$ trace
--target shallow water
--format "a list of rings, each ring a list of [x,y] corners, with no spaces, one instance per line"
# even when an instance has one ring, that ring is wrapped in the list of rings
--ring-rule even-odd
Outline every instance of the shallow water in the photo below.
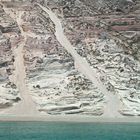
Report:
[[[122,124],[108,123],[75,123],[53,122],[55,123],[49,122],[1,122],[0,125],[0,140],[140,140],[140,123],[126,123]]]

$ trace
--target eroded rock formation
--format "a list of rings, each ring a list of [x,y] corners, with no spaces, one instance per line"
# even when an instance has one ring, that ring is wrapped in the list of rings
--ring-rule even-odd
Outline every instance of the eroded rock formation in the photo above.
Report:
[[[22,87],[27,88],[26,93],[30,95],[34,103],[39,111],[49,114],[75,114],[98,115],[112,116],[117,117],[119,113],[125,115],[140,115],[140,57],[140,41],[140,4],[138,0],[82,0],[47,0],[37,1],[39,0],[29,1],[25,1],[23,2],[3,2],[1,6],[0,27],[0,88],[2,92],[0,97],[1,103],[1,108],[8,107],[21,100],[20,96],[25,97],[20,94]],[[14,63],[15,59],[14,50],[21,46],[21,41],[23,49],[21,51],[23,55],[24,66],[25,76],[20,80],[26,80],[21,83],[15,81],[13,77],[17,76]],[[60,30],[60,38],[57,34],[59,26],[62,26],[63,31]],[[86,69],[82,70],[85,65]],[[10,11],[11,15],[7,15]],[[68,48],[72,46],[72,50]],[[53,16],[54,13],[57,17]],[[2,5],[6,7],[4,9]],[[119,112],[118,114],[114,112]]]

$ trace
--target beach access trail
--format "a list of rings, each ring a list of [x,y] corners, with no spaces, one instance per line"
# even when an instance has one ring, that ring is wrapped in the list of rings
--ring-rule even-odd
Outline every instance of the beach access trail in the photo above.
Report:
[[[33,115],[37,113],[39,113],[36,108],[35,104],[32,99],[30,95],[30,92],[28,88],[27,89],[26,80],[26,69],[24,63],[24,52],[23,54],[24,47],[26,43],[27,37],[26,33],[23,31],[22,24],[23,20],[22,22],[21,16],[23,15],[23,11],[16,11],[16,14],[14,14],[7,8],[3,6],[4,9],[7,14],[17,23],[20,30],[20,36],[21,40],[14,46],[12,48],[14,59],[14,69],[15,69],[13,74],[10,78],[10,81],[16,84],[17,88],[18,88],[21,99],[21,101],[11,108],[5,111],[4,114],[10,114],[15,115],[13,114],[22,115]]]
[[[97,76],[96,71],[93,70],[85,59],[80,56],[76,51],[69,41],[64,33],[63,28],[61,22],[61,20],[53,13],[49,7],[45,7],[39,4],[37,5],[41,7],[40,8],[47,13],[52,21],[55,25],[55,35],[60,44],[71,54],[74,59],[75,63],[75,68],[80,72],[85,75],[88,79],[90,79],[95,86],[105,95],[106,99],[106,103],[103,116],[106,117],[119,117],[121,116],[118,111],[119,109],[120,100],[116,94],[112,94],[111,92],[107,91],[107,90],[103,84],[101,82]]]

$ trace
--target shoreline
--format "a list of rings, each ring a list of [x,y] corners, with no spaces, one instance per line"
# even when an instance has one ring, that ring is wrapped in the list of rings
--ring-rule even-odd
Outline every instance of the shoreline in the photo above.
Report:
[[[101,117],[85,116],[80,116],[76,115],[70,116],[61,115],[57,116],[42,115],[38,116],[28,116],[24,115],[20,116],[19,114],[19,116],[15,115],[0,115],[0,122],[65,122],[82,123],[91,123],[89,122],[94,123],[140,123],[140,117],[125,117],[125,116],[121,118],[107,118]]]

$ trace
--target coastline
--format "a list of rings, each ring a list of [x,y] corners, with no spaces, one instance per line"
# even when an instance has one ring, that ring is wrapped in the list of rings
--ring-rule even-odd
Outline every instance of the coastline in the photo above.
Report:
[[[55,14],[51,12],[51,10],[41,6],[54,24],[55,24],[55,35],[57,40],[66,51],[70,54],[71,54],[74,59],[76,66],[75,68],[86,76],[105,94],[107,98],[106,102],[106,106],[104,110],[104,116],[96,116],[74,115],[43,115],[38,114],[38,112],[35,105],[32,101],[29,95],[32,95],[30,91],[29,91],[25,81],[26,77],[26,68],[24,65],[24,61],[23,57],[24,55],[22,52],[23,48],[26,44],[26,36],[28,36],[29,35],[24,32],[22,28],[22,12],[24,11],[17,12],[13,18],[14,19],[16,19],[16,21],[21,32],[21,35],[24,39],[19,46],[15,48],[15,61],[14,65],[16,69],[14,74],[15,78],[13,78],[12,82],[14,83],[19,82],[16,84],[20,94],[23,99],[18,105],[8,110],[8,113],[12,113],[10,114],[0,114],[0,122],[16,122],[20,121],[27,122],[37,121],[42,122],[73,122],[77,123],[81,122],[106,123],[140,123],[140,117],[132,116],[121,116],[118,113],[119,108],[120,104],[120,100],[116,100],[115,94],[110,94],[103,85],[103,84],[99,82],[100,77],[99,75],[99,79],[96,73],[97,72],[92,71],[92,70],[89,64],[83,60],[80,55],[77,54],[77,53],[64,33],[63,28],[61,21]],[[135,115],[139,115],[139,109],[133,109],[132,107],[132,110],[131,114]],[[81,101],[79,106],[79,101],[78,100],[78,104],[74,105],[74,108],[81,108],[82,104]],[[44,98],[43,96],[40,100],[37,97],[37,101],[41,102]],[[123,103],[130,107],[132,105],[127,102]],[[65,104],[62,108],[66,108]],[[12,12],[7,12],[8,15]],[[60,97],[63,97],[63,93],[62,96],[60,93]],[[48,96],[46,93],[45,97]],[[39,88],[40,86],[42,84],[39,84]],[[22,67],[20,66],[22,63]],[[136,106],[136,108],[140,107]],[[128,111],[126,110],[124,109],[124,111]],[[7,11],[6,9],[3,10]],[[93,96],[91,99],[94,98]],[[66,107],[69,108],[69,106]],[[18,75],[23,75],[21,76]]]
[[[85,116],[75,115],[67,116],[63,115],[55,116],[46,115],[34,116],[28,116],[24,115],[20,116],[19,114],[19,116],[15,115],[0,115],[0,122],[34,122],[32,121],[39,122],[66,122],[83,123],[91,123],[89,122],[94,123],[140,123],[140,117],[132,117],[112,118],[97,117],[91,116]]]

